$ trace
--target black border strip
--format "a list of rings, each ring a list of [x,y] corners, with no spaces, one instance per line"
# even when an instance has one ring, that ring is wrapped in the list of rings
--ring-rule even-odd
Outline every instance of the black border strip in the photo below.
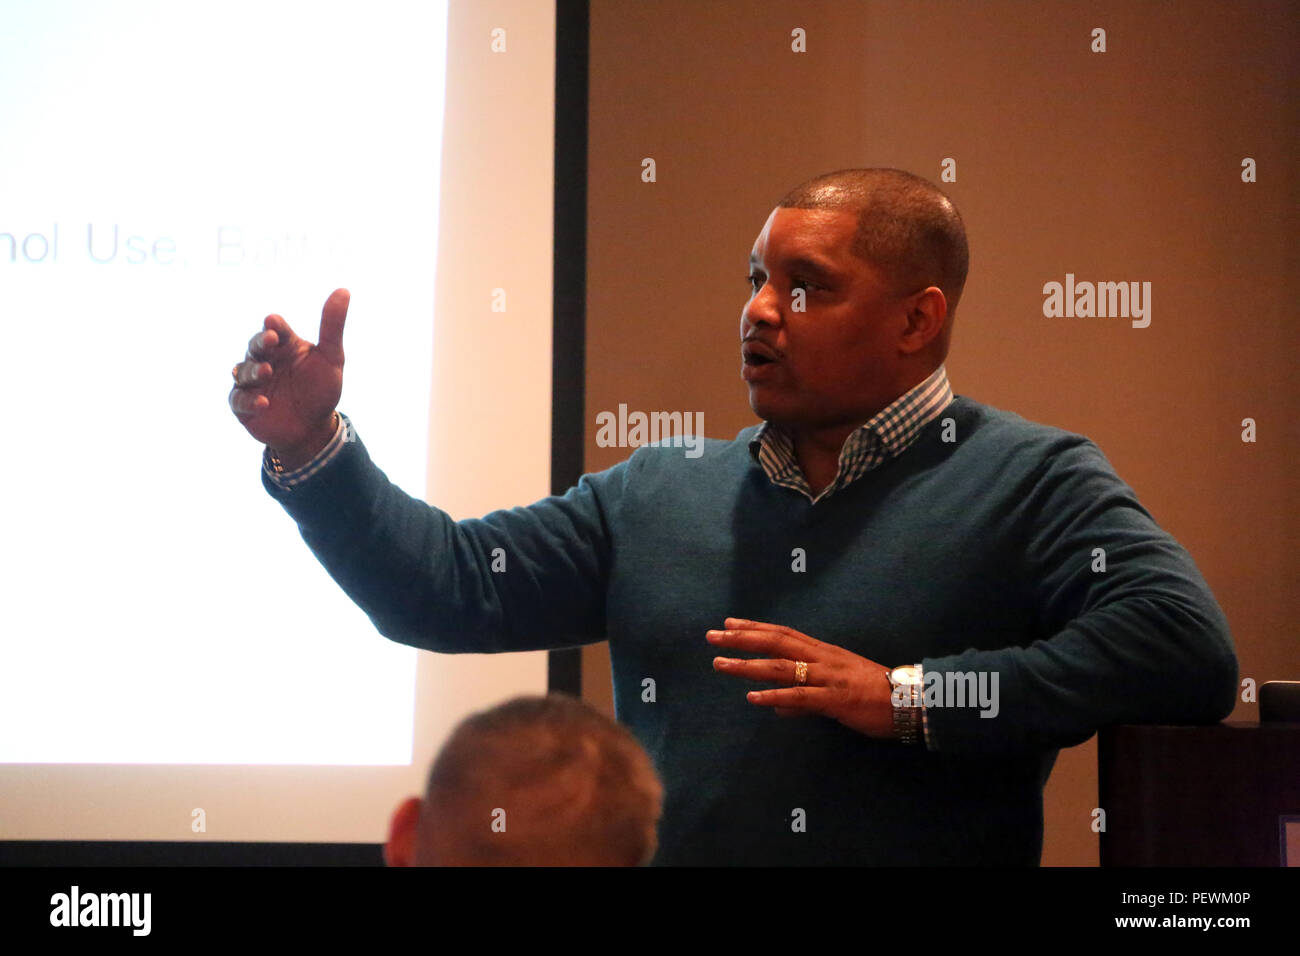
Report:
[[[384,866],[382,844],[358,843],[337,843],[121,841],[0,841],[0,866],[46,867],[233,866]]]
[[[575,484],[584,471],[586,249],[588,106],[589,0],[557,0],[556,22],[554,185],[551,494],[562,494]],[[548,652],[548,691],[582,696],[581,647]]]

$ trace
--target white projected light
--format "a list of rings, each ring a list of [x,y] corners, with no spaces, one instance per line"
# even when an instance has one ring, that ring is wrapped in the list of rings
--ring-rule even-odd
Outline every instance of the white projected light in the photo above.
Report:
[[[417,496],[425,487],[447,10],[442,3],[115,3],[0,2],[0,306],[7,346],[0,402],[5,411],[4,525],[0,567],[0,763],[410,764],[417,652],[386,641],[316,562],[289,518],[260,486],[260,447],[227,407],[231,368],[271,311],[314,343],[326,295],[341,285],[351,289],[342,407],[389,478]]]

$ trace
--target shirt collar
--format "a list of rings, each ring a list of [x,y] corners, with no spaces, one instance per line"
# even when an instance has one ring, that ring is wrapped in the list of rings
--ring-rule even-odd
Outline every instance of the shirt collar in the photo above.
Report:
[[[850,434],[841,452],[839,474],[823,494],[844,484],[887,459],[898,456],[915,441],[921,430],[950,404],[953,398],[945,366],[941,365],[924,380],[899,397]],[[764,422],[748,444],[750,454],[764,469],[770,479],[779,484],[806,485],[793,454],[793,443],[781,429],[769,422]]]

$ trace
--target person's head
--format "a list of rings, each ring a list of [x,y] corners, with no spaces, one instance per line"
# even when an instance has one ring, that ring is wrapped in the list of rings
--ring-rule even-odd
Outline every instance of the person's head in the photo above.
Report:
[[[954,315],[966,280],[969,256],[963,221],[947,195],[924,179],[896,169],[848,169],[817,176],[788,192],[771,213],[754,244],[750,259],[751,295],[742,312],[741,331],[744,370],[753,409],[761,418],[797,429],[858,425],[934,371],[947,357]]]
[[[472,866],[638,865],[649,862],[657,845],[656,829],[662,804],[662,786],[648,755],[629,731],[576,698],[555,694],[544,697],[521,697],[465,719],[453,732],[432,764],[424,799],[409,797],[394,812],[384,856],[389,865]]]

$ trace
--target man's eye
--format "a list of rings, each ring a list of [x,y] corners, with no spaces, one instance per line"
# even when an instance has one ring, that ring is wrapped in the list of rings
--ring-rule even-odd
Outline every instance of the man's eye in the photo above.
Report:
[[[822,287],[808,280],[796,278],[792,281],[791,289],[802,288],[811,291]],[[751,273],[745,277],[753,292],[762,285],[765,280],[763,276]]]

